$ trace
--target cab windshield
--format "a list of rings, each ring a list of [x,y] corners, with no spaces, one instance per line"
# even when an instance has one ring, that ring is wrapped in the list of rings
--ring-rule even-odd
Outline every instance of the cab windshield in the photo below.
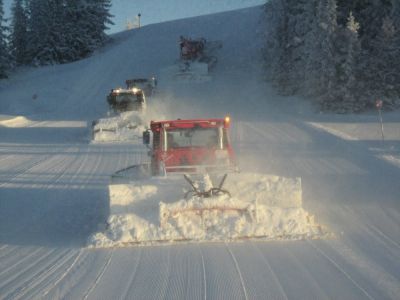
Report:
[[[167,131],[167,149],[173,148],[186,147],[218,147],[219,143],[218,134],[218,128],[187,128],[182,129],[175,129]]]

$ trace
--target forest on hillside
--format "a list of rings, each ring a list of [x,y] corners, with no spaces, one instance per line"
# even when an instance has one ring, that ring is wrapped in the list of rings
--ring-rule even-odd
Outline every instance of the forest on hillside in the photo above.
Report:
[[[112,22],[110,12],[111,0],[13,0],[12,9],[12,15],[10,20],[4,20],[3,0],[0,0],[0,78],[6,78],[8,73],[16,66],[27,65],[44,65],[70,62],[86,57],[103,44],[107,39],[105,31]]]
[[[374,107],[376,100],[382,100],[384,109],[391,110],[400,106],[400,0],[269,0],[265,6],[265,47],[264,51],[267,77],[282,95],[302,95],[314,99],[322,111],[330,111],[341,113],[365,111]]]

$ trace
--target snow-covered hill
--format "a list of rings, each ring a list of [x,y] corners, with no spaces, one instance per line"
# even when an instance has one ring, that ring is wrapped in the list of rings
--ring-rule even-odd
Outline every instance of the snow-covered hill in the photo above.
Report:
[[[399,113],[385,114],[385,143],[381,142],[380,126],[375,115],[332,116],[316,114],[305,99],[279,97],[263,80],[261,55],[262,39],[261,8],[248,9],[158,24],[115,35],[112,42],[90,58],[72,64],[22,70],[0,85],[0,299],[88,299],[143,298],[192,299],[196,298],[251,299],[322,299],[329,298],[352,299],[397,299],[400,294],[400,171],[398,162],[400,145]],[[111,88],[124,84],[125,79],[162,74],[178,57],[178,40],[180,35],[201,36],[223,42],[212,81],[193,84],[181,84],[159,77],[160,95],[147,103],[155,118],[196,117],[221,117],[229,113],[233,121],[233,140],[242,170],[302,178],[304,207],[334,233],[335,237],[321,240],[195,244],[187,245],[94,250],[85,248],[88,237],[97,231],[108,215],[108,177],[117,170],[141,160],[143,154],[129,143],[107,144],[89,144],[91,120],[106,116],[107,109],[105,96]]]

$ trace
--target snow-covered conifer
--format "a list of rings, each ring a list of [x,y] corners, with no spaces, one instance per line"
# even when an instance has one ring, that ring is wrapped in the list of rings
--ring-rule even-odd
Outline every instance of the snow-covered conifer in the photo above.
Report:
[[[396,29],[400,31],[400,1],[396,0],[392,0],[392,6],[391,17],[394,25]]]
[[[335,48],[336,58],[336,65],[335,88],[331,93],[335,101],[329,101],[325,103],[325,109],[338,112],[353,112],[362,110],[364,108],[356,91],[357,85],[356,79],[357,73],[357,62],[360,51],[360,45],[358,37],[359,25],[356,21],[351,11],[346,26],[346,27],[339,29],[336,36]]]
[[[266,17],[267,21],[265,57],[267,61],[268,77],[281,94],[301,94],[318,99],[323,109],[345,112],[362,110],[372,105],[378,96],[387,98],[388,106],[393,106],[400,93],[400,59],[400,1],[396,0],[353,1],[339,0],[271,0],[266,5]]]
[[[369,83],[374,94],[375,98],[381,98],[386,102],[384,107],[393,108],[396,104],[396,99],[398,96],[398,91],[395,90],[398,86],[398,68],[399,50],[396,45],[397,41],[397,34],[396,29],[391,18],[386,17],[383,22],[381,30],[376,38],[372,43],[372,50],[371,52],[373,56],[370,61],[369,74]]]
[[[55,26],[54,22],[56,19],[57,11],[55,11],[56,0],[34,0],[29,3],[30,16],[28,25],[29,27],[28,50],[29,61],[35,65],[51,64],[57,62],[57,55],[55,47],[58,45],[58,40],[60,36],[59,26]]]
[[[111,5],[109,0],[36,0],[30,2],[30,15],[29,28],[31,32],[29,39],[29,51],[32,63],[42,65],[42,64],[63,63],[73,61],[87,56],[104,43],[107,37],[105,31],[107,28],[107,24],[111,24],[109,9]]]
[[[306,68],[310,53],[309,51],[310,47],[310,38],[315,17],[315,13],[316,0],[292,0],[289,6],[289,16],[288,27],[289,37],[290,63],[292,66],[290,73],[290,86],[292,90],[292,94],[296,92],[305,93],[304,85],[306,81]]]
[[[267,72],[267,76],[278,88],[281,83],[285,81],[284,77],[287,73],[284,65],[285,59],[285,51],[287,43],[287,27],[286,0],[272,0],[265,5],[266,14],[266,30],[265,34],[266,36],[265,57]]]
[[[87,4],[85,10],[85,22],[87,25],[88,32],[87,33],[87,39],[88,45],[91,50],[92,51],[104,43],[107,39],[107,35],[105,34],[105,30],[107,30],[109,25],[114,24],[111,20],[112,15],[108,12],[111,6],[111,0],[87,0],[86,2]]]
[[[393,42],[393,46],[396,52],[395,55],[400,58],[400,1],[396,0],[392,0],[392,5],[391,18],[393,22],[395,33],[393,34],[395,34]],[[395,90],[396,88],[398,98],[400,98],[400,72],[397,72],[396,77],[396,83]],[[400,59],[397,59],[393,64],[393,68],[397,69],[398,71],[400,68]]]
[[[309,52],[309,58],[307,64],[307,75],[306,82],[307,94],[318,97],[324,102],[329,101],[335,101],[330,97],[333,89],[336,74],[335,63],[335,56],[334,47],[335,35],[337,30],[336,9],[336,0],[319,0],[316,12],[315,22],[313,22],[312,32],[309,37],[313,41],[307,44],[312,48],[306,50]]]
[[[0,78],[7,78],[7,74],[10,68],[10,56],[8,47],[7,42],[7,32],[8,28],[4,25],[4,19],[3,2],[4,1],[0,0]]]
[[[17,65],[21,65],[27,63],[28,60],[27,55],[28,33],[27,30],[27,17],[25,4],[23,0],[15,0],[12,7],[12,16],[11,29],[10,44],[11,52],[15,61]]]

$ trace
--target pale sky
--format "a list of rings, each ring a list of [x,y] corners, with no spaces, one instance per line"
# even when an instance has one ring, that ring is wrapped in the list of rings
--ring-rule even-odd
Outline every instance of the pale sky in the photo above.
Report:
[[[116,24],[110,28],[110,33],[117,32],[124,30],[128,19],[134,21],[136,16],[141,12],[141,24],[143,25],[196,16],[249,7],[263,4],[267,0],[113,0],[112,3],[111,13],[115,16],[112,21]],[[8,15],[12,0],[3,0],[6,15]]]

